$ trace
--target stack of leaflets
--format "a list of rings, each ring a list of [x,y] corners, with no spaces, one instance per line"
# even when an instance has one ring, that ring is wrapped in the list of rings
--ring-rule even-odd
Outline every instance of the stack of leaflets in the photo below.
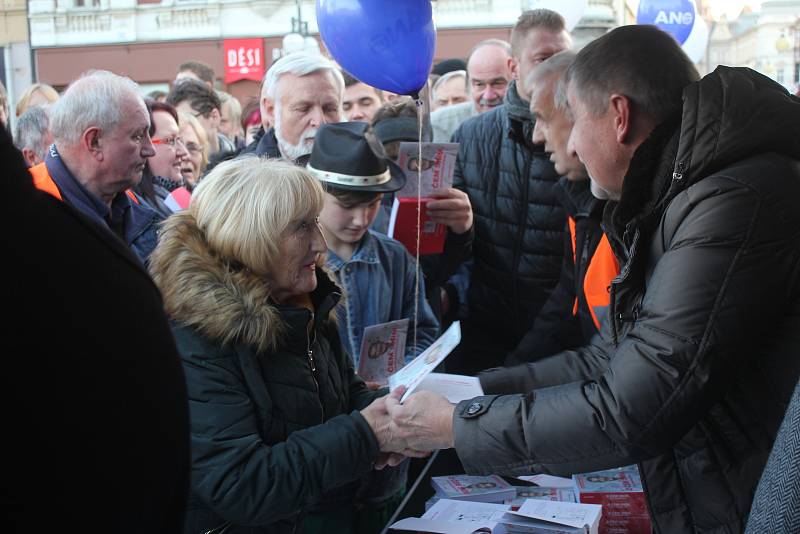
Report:
[[[363,335],[358,368],[358,375],[366,381],[372,381],[384,386],[388,384],[388,377],[403,367],[405,350],[409,319],[402,319],[394,321],[366,327]]]
[[[575,495],[573,489],[567,488],[533,486],[514,486],[516,493],[515,499],[505,502],[511,505],[512,510],[517,510],[523,504],[526,499],[533,499],[554,501],[561,502],[576,502]]]
[[[601,507],[597,505],[546,501],[530,499],[526,500],[518,510],[512,511],[509,505],[492,503],[469,502],[447,499],[442,499],[437,502],[420,518],[406,518],[390,526],[391,529],[448,534],[469,534],[477,531],[482,532],[517,534],[597,534],[601,515]]]
[[[579,502],[603,505],[603,516],[600,526],[600,532],[604,534],[651,534],[651,522],[639,473],[635,465],[622,468],[583,474],[574,475],[576,496]]]
[[[450,475],[452,476],[431,477],[431,483],[437,495],[442,499],[446,499],[492,503],[502,503],[507,500],[514,500],[516,493],[516,489],[499,476],[493,475],[488,476]]]
[[[398,164],[406,176],[406,185],[400,190],[396,192],[389,223],[387,234],[405,245],[412,255],[416,255],[418,236],[419,235],[419,255],[442,253],[446,235],[446,226],[432,222],[427,213],[427,204],[434,191],[451,187],[458,149],[458,145],[451,143],[409,143],[405,142],[400,144],[398,151]],[[417,226],[418,218],[420,223],[421,230],[418,235]]]

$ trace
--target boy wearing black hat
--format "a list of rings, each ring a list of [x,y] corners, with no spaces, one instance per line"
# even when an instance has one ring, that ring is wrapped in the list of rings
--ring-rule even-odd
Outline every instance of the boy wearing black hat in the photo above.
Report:
[[[320,215],[320,223],[329,248],[327,265],[335,274],[346,295],[346,307],[339,307],[339,327],[343,343],[358,366],[361,341],[365,327],[404,318],[411,318],[406,354],[406,362],[429,346],[438,336],[439,324],[425,298],[424,280],[420,279],[418,295],[415,283],[415,262],[402,243],[369,229],[379,211],[383,194],[399,190],[405,183],[405,177],[400,169],[388,159],[382,146],[366,122],[349,122],[323,125],[318,132],[307,169],[322,182],[326,192],[324,207]],[[416,346],[413,337],[415,307],[417,312]]]
[[[425,297],[425,284],[420,273],[418,293],[415,285],[416,263],[402,244],[369,228],[379,211],[384,193],[398,191],[406,182],[401,169],[388,159],[382,146],[367,123],[361,122],[324,124],[318,130],[307,170],[321,181],[326,192],[324,205],[319,221],[329,249],[326,265],[333,272],[344,291],[346,305],[337,307],[340,335],[344,347],[351,355],[357,369],[364,329],[368,326],[405,318],[411,319],[406,347],[406,363],[426,348],[438,337],[439,324]],[[355,503],[337,506],[328,501],[307,517],[305,532],[350,532],[358,534],[378,533],[389,519],[405,493],[408,463],[374,472],[362,480]],[[414,345],[414,318],[417,311],[416,340]],[[367,383],[374,389],[379,385]]]

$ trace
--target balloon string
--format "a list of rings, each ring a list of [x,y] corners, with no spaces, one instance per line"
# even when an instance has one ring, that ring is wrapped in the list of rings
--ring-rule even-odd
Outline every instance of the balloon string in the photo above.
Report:
[[[413,335],[414,349],[417,350],[417,332],[419,305],[420,273],[420,253],[421,231],[421,184],[422,162],[422,113],[424,104],[421,98],[416,99],[418,123],[418,153],[417,178],[418,182],[417,187],[417,213],[416,236],[415,265],[415,289],[414,312],[414,326]]]

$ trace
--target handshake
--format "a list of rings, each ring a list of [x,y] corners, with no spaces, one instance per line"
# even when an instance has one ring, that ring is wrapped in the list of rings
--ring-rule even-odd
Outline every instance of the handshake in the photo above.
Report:
[[[400,399],[405,392],[405,387],[400,386],[389,394],[374,401],[361,412],[377,438],[382,455],[376,460],[375,468],[380,469],[386,466],[396,466],[406,457],[424,457],[434,450],[454,447],[452,418],[455,408],[443,396],[427,391],[416,392],[407,398],[404,404],[400,404]]]

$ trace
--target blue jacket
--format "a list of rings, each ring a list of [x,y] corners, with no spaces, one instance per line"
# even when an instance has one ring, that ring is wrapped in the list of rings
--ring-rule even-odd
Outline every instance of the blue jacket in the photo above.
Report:
[[[413,318],[415,309],[415,262],[400,242],[370,229],[362,239],[358,248],[349,261],[345,262],[329,249],[326,265],[335,275],[345,294],[345,304],[337,307],[340,335],[344,347],[350,353],[357,369],[364,327],[404,318]],[[424,280],[421,276],[419,286],[417,346],[413,345],[413,324],[409,325],[406,349],[406,362],[424,350],[438,337],[439,325],[425,297]]]

